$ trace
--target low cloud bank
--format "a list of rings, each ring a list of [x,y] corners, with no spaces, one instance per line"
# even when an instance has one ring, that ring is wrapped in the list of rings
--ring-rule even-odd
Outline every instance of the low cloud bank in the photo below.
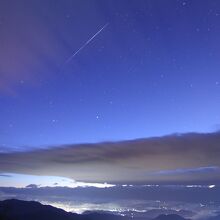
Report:
[[[209,182],[211,183],[220,181],[220,132],[206,134],[192,133],[151,138],[117,142],[110,142],[94,144],[88,144],[68,145],[56,147],[51,146],[47,149],[42,149],[29,152],[0,153],[0,173],[21,173],[35,175],[48,175],[68,177],[78,181],[99,182],[108,182],[112,183],[123,182],[127,183],[132,182],[136,183],[141,182]]]

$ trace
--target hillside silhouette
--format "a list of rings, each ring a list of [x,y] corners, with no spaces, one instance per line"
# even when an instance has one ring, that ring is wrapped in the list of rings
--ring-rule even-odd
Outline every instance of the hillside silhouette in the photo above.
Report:
[[[48,205],[42,205],[41,203],[34,201],[25,201],[13,199],[9,199],[11,200],[0,201],[0,220],[22,220],[26,219],[37,220],[46,220],[50,219],[57,220],[130,220],[135,218],[133,218],[107,213],[90,212],[82,214],[78,214],[64,211],[64,210],[56,208],[52,206]],[[177,215],[172,214],[170,215],[161,215],[155,218],[151,220],[187,220]],[[134,219],[137,220],[139,219]]]

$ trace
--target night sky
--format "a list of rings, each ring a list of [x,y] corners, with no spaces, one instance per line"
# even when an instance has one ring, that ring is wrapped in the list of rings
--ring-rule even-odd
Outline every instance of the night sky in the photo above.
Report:
[[[220,90],[220,0],[18,0],[0,0],[0,200],[15,198],[25,200],[34,200],[70,211],[81,213],[86,210],[103,210],[135,216],[150,219],[149,215],[154,208],[153,213],[164,213],[164,210],[170,210],[176,214],[183,210],[183,217],[193,220],[210,220],[209,216],[220,216]]]
[[[219,129],[220,117],[220,68],[219,64],[220,56],[220,1],[216,0],[181,0],[97,1],[90,0],[80,1],[48,1],[18,1],[2,0],[0,4],[0,139],[1,151],[22,150],[29,150],[33,148],[67,144],[127,140],[178,133],[197,132],[212,132]],[[71,57],[81,46],[85,46],[77,54]]]

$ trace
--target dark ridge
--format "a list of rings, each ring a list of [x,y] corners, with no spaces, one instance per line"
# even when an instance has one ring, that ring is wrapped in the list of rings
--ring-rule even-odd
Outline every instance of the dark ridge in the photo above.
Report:
[[[101,212],[87,212],[83,214],[77,214],[69,212],[54,207],[49,205],[42,205],[41,203],[34,201],[25,201],[13,199],[9,199],[11,200],[0,201],[0,220],[30,220],[50,220],[48,219],[57,220],[141,220],[137,218],[132,218],[109,213]],[[152,220],[187,220],[177,215],[161,215]]]

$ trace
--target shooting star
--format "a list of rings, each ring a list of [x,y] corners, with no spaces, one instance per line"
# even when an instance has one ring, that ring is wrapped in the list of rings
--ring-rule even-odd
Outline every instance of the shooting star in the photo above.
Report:
[[[90,39],[85,42],[85,44],[84,44],[74,53],[66,60],[64,64],[66,64],[70,62],[79,52],[91,42],[94,38],[106,28],[109,24],[110,23],[106,23],[100,30],[93,35]]]

